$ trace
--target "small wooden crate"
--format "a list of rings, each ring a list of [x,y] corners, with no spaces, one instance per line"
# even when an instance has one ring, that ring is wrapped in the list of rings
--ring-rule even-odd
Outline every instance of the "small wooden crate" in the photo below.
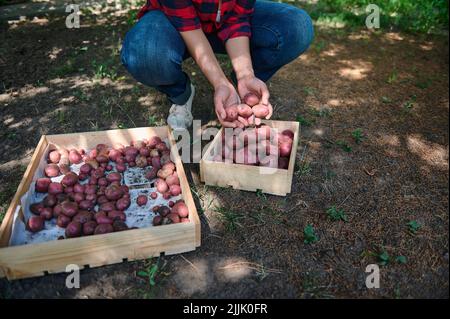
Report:
[[[256,166],[219,162],[214,162],[211,155],[216,146],[221,143],[222,128],[209,145],[200,162],[200,170],[201,180],[207,185],[225,187],[232,187],[240,190],[255,191],[260,190],[265,193],[283,196],[291,192],[291,188],[297,149],[299,136],[299,122],[265,120],[262,122],[272,127],[278,129],[280,132],[286,129],[291,129],[294,133],[294,139],[288,169],[277,169],[270,175],[261,174],[260,167]]]
[[[94,267],[158,256],[163,252],[168,255],[195,250],[200,244],[200,222],[190,189],[172,133],[168,127],[149,127],[118,130],[42,136],[38,145],[0,227],[0,277],[5,277],[12,279],[41,276],[47,273],[56,273],[66,271],[66,265],[75,264],[81,268]],[[15,246],[8,246],[11,237],[14,214],[20,206],[20,198],[30,187],[38,166],[39,161],[45,154],[48,144],[57,147],[90,149],[101,143],[112,145],[119,143],[127,145],[133,140],[141,140],[155,135],[169,141],[171,152],[178,174],[182,191],[182,196],[190,212],[189,216],[190,222],[130,230],[107,234],[51,241],[40,243]],[[21,210],[20,215],[23,219],[23,214]]]

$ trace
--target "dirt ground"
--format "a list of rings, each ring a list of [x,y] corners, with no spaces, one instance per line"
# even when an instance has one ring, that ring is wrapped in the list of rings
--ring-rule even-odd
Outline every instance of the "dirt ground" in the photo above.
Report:
[[[298,120],[301,124],[301,137],[291,195],[281,197],[205,186],[198,182],[198,164],[185,165],[202,221],[202,246],[194,252],[83,270],[80,289],[66,289],[64,274],[14,281],[0,280],[0,298],[374,298],[449,298],[448,139],[449,91],[448,36],[409,35],[395,32],[339,29],[324,26],[316,28],[316,39],[309,51],[274,76],[269,85],[275,110],[273,119]],[[135,82],[120,64],[120,43],[132,22],[126,10],[112,14],[84,10],[80,29],[66,29],[63,17],[51,14],[12,23],[1,21],[0,32],[0,206],[2,213],[6,210],[41,135],[165,124],[169,103],[164,96]],[[211,88],[191,59],[184,63],[197,88],[194,104],[194,117],[205,122],[214,120]],[[381,289],[366,289],[366,265],[374,263],[381,265]],[[136,274],[157,264],[158,268],[154,285]],[[313,225],[318,241],[305,244],[304,227]],[[347,221],[334,221],[327,213],[332,206],[345,214]],[[231,65],[221,56],[223,67],[229,70]]]

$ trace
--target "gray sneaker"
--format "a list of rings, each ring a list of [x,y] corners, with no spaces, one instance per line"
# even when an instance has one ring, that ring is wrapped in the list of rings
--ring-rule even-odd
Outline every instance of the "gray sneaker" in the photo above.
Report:
[[[195,93],[195,88],[191,83],[191,95],[187,101],[184,105],[180,105],[174,104],[171,106],[167,120],[168,125],[174,130],[181,130],[186,129],[191,126],[193,119],[192,113],[191,112],[192,108],[192,104]]]

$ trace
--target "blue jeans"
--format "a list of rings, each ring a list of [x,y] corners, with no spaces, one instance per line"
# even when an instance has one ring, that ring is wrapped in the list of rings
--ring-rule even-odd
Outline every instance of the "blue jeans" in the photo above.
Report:
[[[173,104],[183,104],[187,101],[191,93],[189,76],[182,69],[182,61],[190,57],[187,49],[179,33],[161,11],[154,10],[146,13],[126,35],[123,44],[121,55],[122,62],[132,76],[138,81],[148,86],[153,87],[166,94]],[[308,14],[303,10],[287,4],[274,2],[257,0],[251,22],[252,30],[250,45],[252,60],[255,76],[264,81],[270,79],[281,67],[294,60],[308,48],[313,39],[314,34],[312,22]],[[224,44],[213,34],[209,34],[207,37],[215,53],[226,54]]]

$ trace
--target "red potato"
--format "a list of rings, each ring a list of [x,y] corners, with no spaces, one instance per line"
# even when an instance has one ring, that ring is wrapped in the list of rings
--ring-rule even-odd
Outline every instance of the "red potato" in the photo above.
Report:
[[[33,216],[29,218],[27,222],[27,229],[33,233],[41,231],[43,228],[44,230],[44,220],[42,217],[38,216]]]
[[[73,217],[72,221],[78,222],[82,224],[93,220],[94,218],[94,214],[88,211],[80,211]]]
[[[124,221],[126,220],[126,215],[123,211],[115,210],[114,211],[108,212],[107,216],[113,220],[113,221],[117,220]]]
[[[172,223],[180,223],[180,218],[178,214],[174,213],[171,213],[167,215],[167,219],[168,218],[170,219]]]
[[[154,217],[152,222],[153,226],[156,226],[161,225],[162,217],[158,215]]]
[[[98,181],[98,178],[97,178],[93,176],[92,176],[89,178],[88,185],[95,185],[93,186],[97,185]]]
[[[91,171],[91,176],[96,178],[98,179],[102,177],[104,177],[105,173],[105,171],[103,167],[98,167],[98,168]]]
[[[66,201],[61,204],[61,213],[71,218],[77,214],[78,210],[78,204],[74,202]]]
[[[175,203],[173,201],[169,201],[168,204],[168,206],[172,208],[173,207]]]
[[[56,197],[59,204],[67,200],[68,200],[68,195],[63,193],[58,193],[60,194],[56,194]]]
[[[146,147],[146,145],[145,141],[141,140],[136,140],[138,141],[132,141],[131,144],[133,146],[139,150],[140,149]]]
[[[57,222],[56,222],[58,226],[62,228],[66,228],[69,223],[71,222],[71,218],[65,215],[61,214],[57,217]]]
[[[292,143],[283,143],[279,145],[279,153],[281,157],[288,157],[290,155],[292,147]]]
[[[125,211],[129,206],[130,206],[131,202],[129,198],[123,198],[125,197],[121,198],[116,202],[116,206],[117,210]]]
[[[116,203],[112,202],[108,202],[101,204],[99,208],[100,211],[108,212],[116,209]]]
[[[148,200],[147,196],[145,195],[139,195],[137,198],[136,203],[137,201],[138,206],[145,206],[147,204]]]
[[[158,154],[158,156],[154,157],[152,157],[152,162],[151,166],[156,169],[160,169],[162,167],[161,163],[161,159]]]
[[[95,169],[99,168],[99,164],[95,159],[95,157],[85,162],[85,164],[87,164],[91,167],[91,171]]]
[[[37,192],[44,193],[48,192],[49,184],[50,186],[51,182],[50,178],[38,178],[35,183],[35,191]]]
[[[164,205],[160,205],[162,206],[159,206],[158,210],[158,214],[163,217],[165,217],[171,212],[170,208]]]
[[[107,166],[106,164],[105,171],[109,171],[108,172],[112,170],[113,168],[114,167],[110,164],[108,164]]]
[[[139,149],[139,153],[141,156],[148,157],[150,156],[150,149],[146,147],[142,147]]]
[[[158,213],[160,206],[159,205],[155,205],[152,209],[152,210],[154,213]]]
[[[129,167],[135,167],[136,165],[137,164],[133,161],[130,161],[128,164]]]
[[[280,157],[278,160],[278,168],[283,169],[288,169],[289,163],[289,158],[284,157]]]
[[[109,201],[106,197],[107,196],[102,195],[98,196],[97,201],[97,203],[100,205],[105,203]]]
[[[42,202],[37,202],[39,203],[35,203],[31,204],[29,208],[31,212],[32,213],[36,215],[39,215],[41,210],[45,207],[44,206]]]
[[[108,156],[111,161],[115,162],[122,156],[122,152],[120,150],[116,149],[111,149],[109,152]]]
[[[93,201],[87,200],[83,200],[79,202],[79,208],[85,210],[93,210],[95,205]]]
[[[60,183],[55,182],[51,182],[48,186],[48,193],[50,194],[54,194],[54,195],[58,194],[63,193],[64,189],[63,190],[63,185]]]
[[[56,218],[62,214],[62,208],[60,204],[58,204],[53,207],[53,217]]]
[[[71,196],[69,195],[71,199],[78,203],[79,203],[85,200],[85,197],[83,193],[71,193]]]
[[[159,143],[154,147],[159,151],[164,151],[168,149],[166,144],[163,142],[161,142]]]
[[[124,172],[125,170],[126,172],[126,165],[124,164],[118,164],[120,163],[116,164],[116,170],[120,173]]]
[[[169,175],[165,180],[168,186],[175,185],[180,185],[180,181],[178,177],[173,174],[171,175]]]
[[[157,191],[163,194],[164,193],[168,191],[168,187],[167,183],[162,179],[160,178],[155,182]]]
[[[49,152],[48,157],[49,162],[56,164],[59,163],[61,156],[61,154],[56,150],[54,150]]]
[[[110,218],[110,217],[102,215],[98,216],[96,216],[96,222],[99,224],[111,224],[113,223],[113,219]]]
[[[157,144],[160,144],[158,143],[162,142],[161,138],[157,136],[154,136],[150,138],[148,142],[148,146],[151,148],[155,148]]]
[[[145,156],[140,155],[139,154],[136,158],[135,162],[137,167],[143,168],[147,166],[147,160]]]
[[[69,194],[74,192],[73,187],[69,186],[64,188],[64,192],[65,194]]]
[[[120,187],[124,194],[128,194],[129,192],[129,187],[126,185],[121,185]]]
[[[255,117],[260,118],[264,118],[269,114],[269,110],[268,106],[260,104],[256,104],[258,105],[253,106],[252,111],[255,116]]]
[[[81,173],[77,176],[79,176],[79,181],[83,181],[87,179],[88,178],[88,174]]]
[[[152,149],[150,152],[150,157],[159,157],[160,155],[158,150],[156,149]]]
[[[120,186],[113,185],[109,185],[105,190],[105,195],[108,200],[112,200],[113,201],[117,200],[123,196],[125,194]]]
[[[162,154],[160,159],[161,165],[163,165],[171,161],[170,154],[165,152],[162,153],[164,154]]]
[[[59,165],[59,169],[60,173],[64,175],[70,172],[70,168],[69,165],[65,164],[64,164],[60,162]]]
[[[45,175],[48,177],[55,177],[60,175],[60,170],[58,165],[56,164],[48,164],[44,169]]]
[[[97,199],[97,195],[95,194],[87,194],[85,197],[85,199],[93,202],[96,203]]]
[[[184,201],[179,201],[175,203],[172,209],[172,212],[178,214],[181,218],[188,217],[189,215],[189,211],[186,204],[185,205]]]
[[[48,194],[48,195],[44,197],[43,202],[42,202],[45,207],[53,207],[57,204],[57,200],[56,195],[50,194]]]
[[[81,236],[82,225],[81,223],[72,221],[72,222],[69,223],[65,229],[65,234],[66,238],[72,238]]]
[[[97,185],[86,185],[84,191],[84,192],[86,195],[91,194],[96,194],[97,192]]]
[[[114,232],[114,229],[112,225],[110,224],[99,224],[95,229],[94,231],[94,235],[104,234]]]
[[[83,185],[78,183],[74,185],[73,188],[73,192],[78,193],[84,193],[85,189],[85,185]]]
[[[50,207],[45,207],[41,209],[40,212],[39,216],[45,220],[51,220],[53,217],[53,209]]]
[[[292,140],[294,139],[294,132],[291,130],[287,129],[283,131],[282,132],[281,134],[288,137]]]
[[[182,223],[186,223],[190,222],[189,218],[180,218],[180,222]]]
[[[236,105],[232,105],[225,108],[226,116],[226,117],[225,121],[232,122],[236,120],[237,120],[238,114],[238,109]]]
[[[158,169],[157,176],[162,179],[165,179],[169,176],[173,174],[173,170],[169,168],[164,168],[164,167],[159,170]]]
[[[74,164],[78,164],[82,161],[82,157],[80,153],[77,150],[73,149],[69,151],[69,156],[68,156],[70,163]]]
[[[165,163],[164,164],[162,167],[162,169],[169,169],[173,171],[177,170],[176,169],[176,168],[175,164],[171,161],[170,160]]]
[[[97,182],[98,186],[108,186],[109,184],[108,180],[104,177],[100,177],[102,178],[99,178]]]
[[[109,162],[109,158],[106,155],[100,154],[95,158],[98,163],[102,164],[106,164]]]
[[[127,225],[124,221],[119,220],[115,220],[113,224],[114,233],[115,232],[124,231],[129,229]]]
[[[62,185],[67,187],[68,186],[74,186],[77,182],[78,184],[78,175],[72,172],[70,172],[66,174],[61,181],[61,183]]]
[[[167,200],[171,198],[172,196],[171,192],[169,191],[168,191],[163,194],[163,198]]]
[[[139,152],[138,148],[132,146],[128,146],[125,148],[125,152],[124,153],[126,158],[127,156],[130,157],[135,158],[139,153]]]
[[[239,104],[237,107],[238,113],[240,117],[246,118],[250,117],[253,113],[253,112],[250,106],[246,104]]]
[[[96,149],[99,153],[100,152],[103,150],[107,149],[108,147],[106,144],[100,143],[96,145]]]
[[[249,92],[244,97],[244,103],[252,107],[255,105],[259,103],[260,99],[256,94]]]
[[[181,187],[178,185],[171,185],[169,186],[170,194],[173,196],[177,196],[181,194]]]
[[[83,231],[82,229],[83,235],[93,235],[96,227],[97,227],[97,223],[94,221],[89,221],[84,224],[83,225]]]
[[[156,199],[158,196],[159,195],[155,192],[152,192],[150,195],[150,196],[152,199]]]

